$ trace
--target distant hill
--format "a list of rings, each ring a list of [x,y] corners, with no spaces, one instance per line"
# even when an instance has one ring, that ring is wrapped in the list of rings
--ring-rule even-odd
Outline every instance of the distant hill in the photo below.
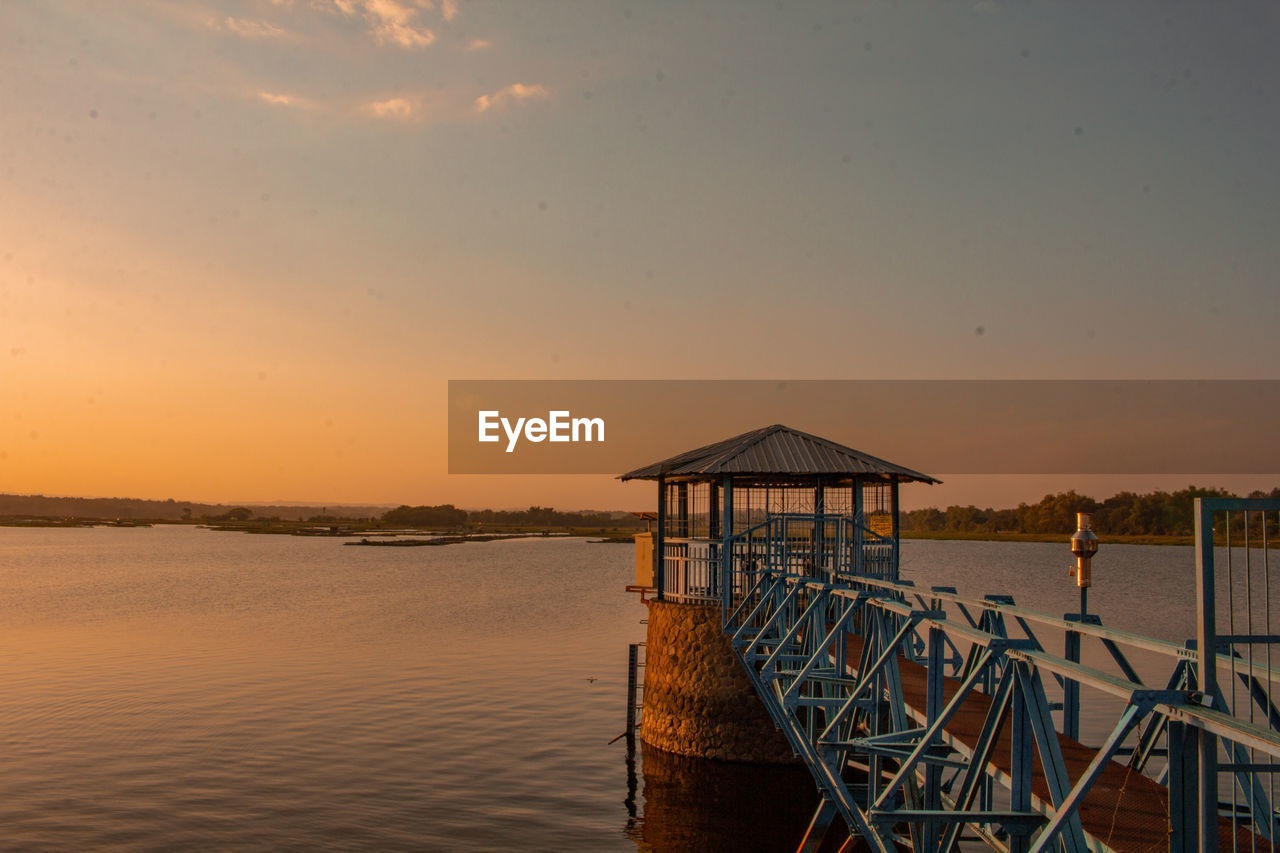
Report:
[[[250,510],[254,517],[263,518],[277,517],[283,520],[303,520],[322,515],[345,518],[364,518],[379,517],[393,506],[360,506],[342,505],[320,506],[299,505],[213,504],[185,501],[124,498],[89,498],[0,494],[0,516],[40,517],[45,518],[139,519],[176,520],[223,516],[238,506]]]

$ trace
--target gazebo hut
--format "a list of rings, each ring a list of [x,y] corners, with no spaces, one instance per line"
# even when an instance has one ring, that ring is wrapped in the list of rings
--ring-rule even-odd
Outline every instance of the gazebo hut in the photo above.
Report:
[[[939,483],[933,477],[799,430],[776,423],[624,473],[619,479],[657,480],[659,495],[654,545],[654,585],[659,599],[685,603],[706,603],[727,600],[733,584],[720,581],[764,565],[821,576],[849,574],[897,579],[898,569],[898,491],[901,482]]]
[[[649,611],[642,738],[651,745],[681,754],[749,761],[786,761],[791,753],[770,722],[719,628],[730,607],[745,595],[762,572],[800,574],[824,581],[850,575],[897,580],[899,563],[899,485],[904,482],[939,483],[934,477],[777,423],[680,454],[621,475],[620,480],[655,480],[658,485],[658,507],[653,539],[652,579],[638,577],[639,584],[657,591]],[[647,567],[638,561],[638,574]]]

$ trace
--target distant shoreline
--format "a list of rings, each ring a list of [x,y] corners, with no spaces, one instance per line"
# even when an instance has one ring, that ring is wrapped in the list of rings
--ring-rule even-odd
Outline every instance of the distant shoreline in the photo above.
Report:
[[[900,531],[900,537],[904,540],[949,540],[1015,542],[1045,542],[1058,543],[1068,546],[1070,542],[1070,534],[967,531]],[[1164,546],[1190,546],[1195,544],[1194,536],[1182,535],[1116,535],[1099,535],[1099,541],[1103,544],[1157,545]]]
[[[0,517],[0,527],[80,528],[101,526],[124,527],[149,527],[155,525],[191,525],[222,532],[237,532],[349,538],[363,536],[388,536],[386,532],[374,526],[363,527],[344,524],[331,531],[324,525],[300,523],[264,526],[250,522],[239,524],[221,524],[204,521],[177,521],[169,519],[137,519],[123,520],[80,518],[68,519],[53,519]],[[899,534],[903,540],[932,540],[1058,543],[1068,545],[1070,536],[1058,533],[989,532],[981,531],[904,531]],[[1116,535],[1102,535],[1099,540],[1105,544],[1180,546],[1194,546],[1194,537],[1185,535]],[[633,531],[604,528],[553,528],[547,533],[559,537],[597,537],[597,541],[612,543],[631,543]],[[486,541],[490,539],[525,537],[543,535],[543,528],[528,527],[483,533],[477,531],[466,535],[454,535],[460,540]],[[447,535],[445,531],[413,530],[418,535]],[[1274,547],[1280,547],[1280,543],[1270,543]]]
[[[461,540],[484,541],[489,538],[525,537],[530,536],[585,537],[599,543],[631,543],[637,530],[630,526],[622,527],[615,525],[587,526],[572,525],[490,524],[472,528],[415,526],[411,525],[390,527],[375,520],[288,521],[277,519],[248,519],[237,521],[203,519],[68,517],[11,516],[0,516],[0,527],[80,528],[93,527],[143,527],[177,525],[196,526],[222,532],[346,538],[421,535],[457,537]],[[1006,531],[904,530],[899,532],[902,540],[932,540],[1057,543],[1067,547],[1071,535],[1059,532],[1039,533]],[[1184,534],[1103,534],[1098,535],[1102,544],[1150,545],[1187,547],[1195,544],[1195,536]],[[1268,542],[1269,548],[1280,548],[1280,536]]]
[[[597,544],[633,543],[636,530],[630,527],[598,526],[489,525],[483,528],[463,529],[420,527],[389,527],[376,522],[341,521],[331,522],[291,521],[252,519],[237,522],[215,521],[204,519],[178,520],[161,518],[121,519],[80,517],[60,518],[0,516],[0,527],[79,529],[97,527],[146,528],[162,526],[190,526],[220,532],[231,532],[261,535],[288,535],[312,538],[367,539],[387,541],[349,542],[343,544],[408,544],[403,540],[415,537],[430,536],[446,540],[420,544],[448,544],[520,538],[586,538]]]

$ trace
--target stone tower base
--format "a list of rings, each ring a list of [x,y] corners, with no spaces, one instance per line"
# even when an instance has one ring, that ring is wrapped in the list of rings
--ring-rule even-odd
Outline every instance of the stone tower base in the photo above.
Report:
[[[720,628],[721,607],[649,601],[641,738],[646,744],[680,755],[731,761],[780,764],[797,762],[782,733],[776,729]]]

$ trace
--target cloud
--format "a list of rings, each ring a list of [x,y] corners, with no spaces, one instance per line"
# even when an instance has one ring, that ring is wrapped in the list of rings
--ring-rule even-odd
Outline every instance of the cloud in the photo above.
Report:
[[[228,16],[221,21],[213,20],[209,24],[212,29],[230,33],[243,38],[261,40],[271,39],[276,40],[295,38],[297,34],[266,21],[232,17]]]
[[[411,49],[425,48],[436,41],[436,33],[423,19],[423,11],[439,12],[437,20],[452,21],[459,13],[457,0],[300,0],[267,0],[274,8],[291,11],[305,9],[359,19],[364,23],[366,32],[379,44]],[[275,39],[298,38],[298,34],[268,21],[228,16],[224,18],[211,18],[205,22],[209,28],[250,39]]]
[[[388,119],[398,119],[403,120],[411,118],[417,113],[417,105],[411,100],[401,97],[394,97],[381,101],[374,101],[364,105],[363,110],[374,117]]]
[[[474,104],[476,112],[484,112],[508,103],[524,101],[533,98],[544,98],[548,96],[547,90],[541,84],[529,85],[518,83],[513,83],[490,94],[484,94],[475,99]]]
[[[484,39],[478,38],[474,38],[467,43],[466,48],[469,51],[484,49],[490,46],[490,42]]]
[[[389,44],[409,49],[425,47],[434,42],[436,37],[433,31],[417,22],[418,10],[398,0],[332,0],[332,5],[345,15],[352,16],[359,14],[366,21],[370,33],[379,44]]]
[[[298,96],[281,93],[275,93],[264,91],[260,91],[256,93],[259,99],[269,104],[280,106],[308,109],[314,109],[316,106],[314,102],[308,99]]]

